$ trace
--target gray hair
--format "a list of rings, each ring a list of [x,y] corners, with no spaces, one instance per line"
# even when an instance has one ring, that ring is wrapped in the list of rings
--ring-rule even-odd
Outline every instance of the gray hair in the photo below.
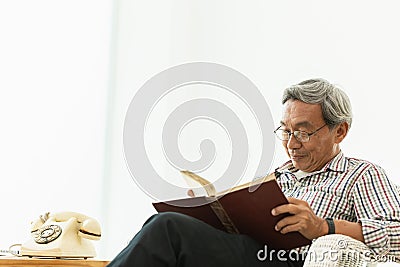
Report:
[[[317,104],[321,105],[323,118],[330,129],[343,122],[347,122],[350,128],[352,121],[352,113],[350,101],[346,93],[336,86],[323,79],[309,79],[292,86],[284,90],[282,101],[282,105],[289,100],[298,100],[310,104]]]

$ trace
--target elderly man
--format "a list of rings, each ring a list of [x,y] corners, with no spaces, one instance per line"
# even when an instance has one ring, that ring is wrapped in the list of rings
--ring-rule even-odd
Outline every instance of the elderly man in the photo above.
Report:
[[[326,235],[336,233],[346,235],[365,243],[371,250],[378,254],[385,253],[400,256],[400,197],[395,185],[387,177],[383,169],[376,165],[363,160],[345,157],[340,148],[340,144],[346,136],[352,123],[351,105],[347,96],[342,90],[322,79],[311,79],[285,89],[282,102],[284,106],[283,117],[275,133],[282,143],[290,160],[276,170],[278,183],[290,203],[272,209],[272,216],[287,213],[291,214],[276,224],[275,230],[284,234],[297,231],[310,240]],[[290,257],[283,260],[275,254],[261,259],[256,254],[265,246],[245,235],[236,235],[225,233],[191,217],[174,213],[163,213],[151,217],[127,247],[111,262],[109,266],[274,266],[302,266],[304,262],[301,257],[294,259]],[[295,249],[300,253],[306,253],[308,246]]]

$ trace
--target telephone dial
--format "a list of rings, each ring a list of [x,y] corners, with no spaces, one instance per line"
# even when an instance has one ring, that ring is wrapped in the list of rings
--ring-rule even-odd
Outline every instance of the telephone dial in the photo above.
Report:
[[[101,231],[99,223],[95,219],[79,213],[73,212],[60,212],[58,213],[47,213],[41,216],[36,220],[31,223],[31,238],[25,243],[21,245],[20,252],[20,256],[39,257],[74,258],[88,258],[97,256],[94,246],[90,240],[99,240],[101,236]]]

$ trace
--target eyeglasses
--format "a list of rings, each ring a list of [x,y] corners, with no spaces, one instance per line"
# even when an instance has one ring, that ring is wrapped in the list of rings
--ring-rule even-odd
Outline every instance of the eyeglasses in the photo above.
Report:
[[[274,132],[279,139],[283,141],[288,141],[290,138],[292,134],[293,134],[297,141],[302,142],[307,142],[309,141],[311,136],[318,132],[320,130],[328,124],[325,124],[313,132],[312,133],[308,133],[304,131],[294,131],[292,132],[285,130],[279,128],[283,126],[279,126]]]

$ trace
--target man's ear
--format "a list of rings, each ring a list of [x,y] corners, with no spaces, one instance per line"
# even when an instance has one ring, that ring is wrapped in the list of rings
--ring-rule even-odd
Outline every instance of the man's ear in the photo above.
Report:
[[[335,143],[337,143],[337,144],[341,143],[346,136],[348,132],[349,128],[349,126],[347,122],[344,122],[340,124],[335,128]]]

